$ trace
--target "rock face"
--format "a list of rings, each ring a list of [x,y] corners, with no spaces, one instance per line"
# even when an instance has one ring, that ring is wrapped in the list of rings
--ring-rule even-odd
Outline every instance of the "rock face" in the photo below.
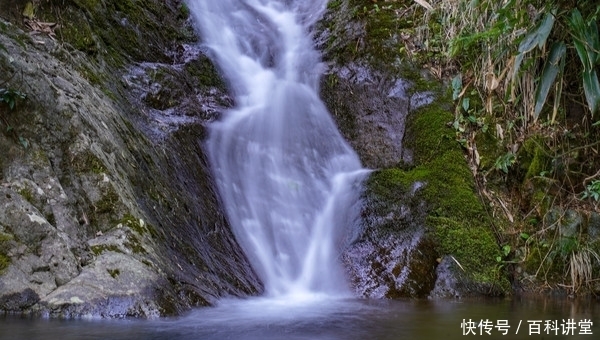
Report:
[[[353,0],[336,0],[330,2],[328,11],[318,27],[315,39],[323,51],[326,70],[322,83],[322,97],[343,133],[358,153],[364,166],[375,170],[367,181],[364,195],[363,222],[355,233],[357,237],[344,253],[343,258],[357,295],[376,298],[421,297],[449,297],[473,295],[497,294],[500,289],[492,289],[487,282],[477,282],[482,276],[491,281],[496,280],[491,276],[498,247],[485,224],[485,217],[471,228],[468,216],[477,215],[484,210],[473,190],[473,179],[462,156],[462,151],[453,139],[445,140],[453,131],[445,131],[452,115],[442,102],[438,84],[427,80],[428,76],[400,59],[398,50],[401,46],[395,26],[399,19],[388,12],[376,11],[366,12],[367,4]],[[471,258],[472,267],[481,266],[470,272],[482,272],[475,281],[473,276],[462,275],[456,263],[451,257],[457,250],[461,253],[460,260]],[[462,232],[476,239],[471,247],[459,247]],[[470,252],[482,252],[470,257]]]
[[[52,37],[40,32],[32,36],[17,26],[20,2],[6,3],[9,21],[0,20],[0,82],[27,95],[26,100],[17,100],[16,109],[0,104],[0,296],[0,310],[19,313],[32,312],[53,316],[74,317],[93,315],[110,317],[137,316],[150,317],[175,314],[192,306],[209,305],[219,296],[256,294],[262,287],[232,236],[213,188],[202,145],[206,132],[204,125],[230,104],[225,87],[212,65],[200,51],[185,43],[185,38],[155,35],[161,22],[173,25],[164,33],[174,29],[189,35],[188,23],[178,19],[184,9],[178,1],[148,1],[139,2],[139,8],[127,9],[127,1],[100,1],[104,6],[88,5],[80,1],[66,2],[60,9],[53,1],[41,3],[36,12],[40,22],[48,22],[59,8],[67,19]],[[111,46],[108,34],[114,34],[119,27],[104,28],[101,21],[119,19],[125,34],[134,34],[129,45],[116,42]],[[129,25],[143,25],[132,14],[136,12],[160,17],[153,32],[131,32]],[[81,20],[87,36],[79,37],[72,30]],[[135,49],[137,53],[129,53],[125,48]]]

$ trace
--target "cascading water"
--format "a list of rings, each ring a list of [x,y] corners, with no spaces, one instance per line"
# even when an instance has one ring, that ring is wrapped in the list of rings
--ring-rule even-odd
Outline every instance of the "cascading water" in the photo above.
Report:
[[[318,95],[318,81],[322,69],[318,52],[314,49],[309,30],[325,9],[327,0],[189,0],[189,7],[199,23],[204,43],[211,51],[217,63],[226,76],[235,97],[236,106],[224,114],[222,120],[212,125],[208,142],[209,155],[218,188],[235,235],[264,283],[267,296],[286,296],[304,293],[347,294],[348,288],[338,257],[342,245],[347,239],[348,228],[358,218],[359,184],[365,173],[356,155],[341,136]]]

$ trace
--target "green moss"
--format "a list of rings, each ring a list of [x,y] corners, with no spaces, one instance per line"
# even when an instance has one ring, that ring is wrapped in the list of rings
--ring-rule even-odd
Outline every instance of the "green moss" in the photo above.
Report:
[[[337,9],[341,6],[342,2],[341,0],[332,0],[328,2],[327,7],[328,9],[333,10]]]
[[[14,239],[14,236],[11,234],[6,233],[2,232],[0,232],[0,245],[1,245],[5,242],[10,241]],[[1,251],[1,247],[0,249]]]
[[[116,279],[120,274],[120,270],[118,269],[107,269],[107,271],[111,276],[112,278]]]
[[[97,48],[92,29],[88,20],[79,12],[71,8],[67,8],[67,10],[63,12],[61,16],[63,24],[60,25],[58,34],[65,40],[69,42],[74,48],[92,54],[97,52]]]
[[[0,274],[1,274],[7,269],[10,264],[10,258],[5,255],[0,253]]]
[[[131,214],[126,214],[117,222],[129,228],[133,231],[140,235],[149,234],[154,238],[158,238],[158,234],[155,227],[151,224],[149,224],[140,219],[136,218]]]
[[[477,274],[478,278],[486,283],[493,283],[497,280],[495,268],[497,264],[496,257],[500,255],[500,252],[492,234],[486,226],[464,220],[460,221],[450,218],[429,216],[427,220],[427,224],[435,227],[435,232],[438,239],[439,252],[442,254],[450,254],[455,257],[467,273]]]
[[[207,87],[214,87],[221,90],[226,90],[226,85],[219,73],[212,62],[208,58],[204,56],[200,56],[198,59],[189,63],[185,64],[185,69],[186,73],[196,78],[199,83],[199,85]]]
[[[142,247],[141,243],[138,238],[132,235],[124,242],[124,246],[131,250],[134,254],[146,254],[147,252],[143,246]]]
[[[521,168],[525,174],[524,177],[524,181],[526,181],[537,176],[547,169],[549,164],[550,160],[543,146],[542,137],[532,137],[525,140],[518,155],[519,163]]]
[[[95,204],[95,211],[97,214],[108,213],[112,213],[115,209],[116,206],[120,199],[116,191],[115,191],[111,185],[104,194]]]
[[[134,216],[130,214],[126,214],[119,220],[119,224],[120,223],[141,235],[142,235],[148,232],[148,230],[141,220],[134,217]]]
[[[409,7],[414,6],[414,2],[406,0],[376,3],[370,0],[341,0],[337,1],[330,1],[328,5],[329,10],[336,11],[335,21],[327,23],[332,33],[329,37],[328,47],[334,58],[343,64],[358,58],[366,61],[376,68],[387,70],[397,70],[402,67],[402,61],[408,60],[410,55],[415,54],[412,50],[408,53],[401,36],[414,36],[416,32],[412,16],[419,16],[424,14],[424,10],[418,6],[412,7],[415,9],[408,11]],[[362,23],[365,32],[359,36],[348,36],[348,21]],[[405,13],[399,17],[398,13]],[[353,28],[350,34],[355,33]]]
[[[483,204],[475,190],[475,181],[465,159],[464,152],[454,137],[453,130],[446,124],[454,119],[452,113],[437,102],[418,110],[409,117],[408,122],[406,144],[414,153],[414,167],[407,169],[394,168],[381,170],[374,173],[367,182],[367,187],[371,194],[384,200],[391,200],[389,204],[395,204],[393,197],[402,198],[398,191],[409,192],[416,181],[425,184],[415,192],[415,197],[428,203],[426,223],[437,242],[437,250],[442,255],[452,255],[463,267],[468,278],[477,284],[493,285],[497,291],[506,292],[510,287],[508,281],[501,273],[499,264],[496,259],[501,253],[492,231],[492,224]]]
[[[8,268],[9,265],[11,261],[7,254],[9,250],[10,245],[9,242],[13,240],[14,236],[11,234],[0,232],[0,274],[2,274],[6,268]]]
[[[180,6],[179,9],[179,14],[182,19],[188,19],[191,13],[189,8],[186,3],[183,2]]]
[[[107,171],[102,161],[95,155],[89,150],[85,150],[74,157],[72,163],[72,168],[79,174],[91,172],[97,174],[105,173]]]
[[[110,251],[119,253],[123,253],[119,248],[117,245],[111,244],[110,245],[104,244],[100,244],[102,245],[97,245],[91,246],[91,250],[96,256],[102,254],[103,252]]]
[[[500,140],[496,139],[496,130],[492,123],[488,123],[489,128],[486,132],[480,131],[478,132],[475,138],[475,142],[477,147],[477,150],[480,156],[480,169],[485,170],[489,170],[494,168],[496,160],[501,156],[506,153],[505,149]]]
[[[21,188],[18,193],[26,200],[30,203],[34,204],[33,203],[34,198],[33,194],[33,191],[28,187],[23,187],[25,188]]]

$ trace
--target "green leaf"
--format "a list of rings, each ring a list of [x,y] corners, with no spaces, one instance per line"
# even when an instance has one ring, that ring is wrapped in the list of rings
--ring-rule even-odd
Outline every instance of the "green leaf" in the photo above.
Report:
[[[459,74],[452,79],[453,96],[453,100],[459,99],[458,98],[462,90],[462,76],[463,75]]]
[[[595,70],[583,71],[583,85],[586,98],[589,108],[593,116],[599,107],[600,103],[600,83],[597,74]]]
[[[521,53],[525,53],[531,51],[537,45],[540,49],[544,46],[549,35],[553,27],[555,19],[555,11],[550,12],[546,14],[546,15],[538,25],[537,28],[530,32],[523,40],[520,44],[518,50]]]
[[[20,136],[19,137],[19,141],[22,146],[26,149],[29,147],[29,141],[26,139]]]
[[[566,52],[566,45],[562,42],[555,42],[553,45],[546,61],[540,78],[540,82],[536,92],[536,97],[534,115],[534,119],[537,119],[543,107],[550,89],[555,82],[556,77],[560,71],[561,73],[565,63],[560,63]]]
[[[525,37],[521,42],[518,48],[518,53],[515,60],[515,65],[513,75],[515,77],[519,70],[524,57],[524,54],[532,50],[537,46],[541,49],[545,44],[547,39],[554,25],[556,11],[552,11],[547,13],[540,23],[538,23],[537,27],[528,34]]]
[[[585,70],[593,69],[596,60],[595,55],[593,58],[592,56],[594,52],[589,53],[586,44],[591,43],[588,39],[588,30],[583,18],[579,10],[575,8],[571,13],[569,20],[569,26],[571,30],[574,37],[573,43]]]
[[[529,239],[530,235],[526,233],[521,233],[520,236],[523,240],[525,240]]]
[[[597,23],[592,18],[586,23],[578,9],[574,9],[571,13],[571,15],[568,20],[570,28],[574,37],[574,44],[585,70],[592,69],[600,60],[600,38]]]
[[[462,106],[465,112],[469,110],[470,104],[470,98],[468,97],[466,97],[462,99]]]

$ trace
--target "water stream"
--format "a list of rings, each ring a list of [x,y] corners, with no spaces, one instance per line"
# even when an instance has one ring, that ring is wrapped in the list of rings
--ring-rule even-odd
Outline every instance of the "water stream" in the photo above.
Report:
[[[356,220],[360,181],[366,171],[362,169],[357,156],[341,136],[327,110],[318,96],[318,84],[322,69],[318,52],[314,49],[310,29],[326,7],[327,0],[236,0],[202,1],[189,1],[189,7],[198,22],[203,41],[227,79],[235,99],[235,107],[224,113],[222,119],[212,125],[207,146],[217,185],[235,235],[265,285],[265,295],[273,297],[314,295],[348,295],[348,290],[338,257],[347,235],[347,230]]]

